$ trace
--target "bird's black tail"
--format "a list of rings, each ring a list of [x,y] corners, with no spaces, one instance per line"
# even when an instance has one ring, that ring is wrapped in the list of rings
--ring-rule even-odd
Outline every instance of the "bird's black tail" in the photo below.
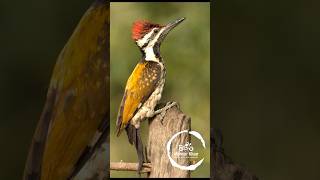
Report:
[[[138,158],[138,171],[139,175],[142,168],[142,165],[144,161],[144,157],[143,146],[140,134],[140,129],[136,129],[133,125],[130,124],[129,123],[125,129],[127,133],[128,139],[130,143],[131,144],[135,146],[137,152]]]

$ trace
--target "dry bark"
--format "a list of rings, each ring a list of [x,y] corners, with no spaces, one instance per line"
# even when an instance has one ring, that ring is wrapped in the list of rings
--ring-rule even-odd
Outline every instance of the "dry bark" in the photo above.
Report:
[[[110,165],[110,170],[123,171],[137,171],[138,169],[138,163],[133,163],[117,162],[111,162]],[[143,173],[146,173],[151,172],[151,163],[143,163],[142,170],[139,172]]]
[[[190,131],[191,127],[191,118],[185,115],[177,106],[173,106],[172,108],[168,109],[162,120],[161,113],[149,121],[149,130],[147,148],[147,160],[152,163],[152,168],[150,173],[149,173],[148,177],[152,178],[157,177],[157,178],[168,177],[190,177],[190,171],[182,170],[172,166],[167,155],[166,146],[168,141],[172,136],[178,132],[185,130]],[[187,133],[183,133],[176,138],[172,143],[171,150],[171,156],[178,164],[186,166],[190,164],[189,158],[176,158],[172,155],[178,150],[178,145],[183,144],[190,141],[190,135]]]

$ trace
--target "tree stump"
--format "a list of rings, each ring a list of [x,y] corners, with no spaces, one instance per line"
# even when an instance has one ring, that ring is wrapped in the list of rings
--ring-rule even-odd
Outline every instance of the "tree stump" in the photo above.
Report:
[[[182,170],[173,166],[170,162],[167,153],[167,148],[166,150],[167,143],[174,134],[181,131],[186,130],[190,131],[191,127],[191,118],[182,113],[178,106],[174,106],[167,110],[163,118],[161,118],[161,114],[157,115],[154,119],[149,120],[149,130],[147,146],[147,159],[152,165],[151,171],[148,175],[149,178],[153,178],[155,177],[159,178],[170,177],[178,177],[183,178],[190,177],[190,171]],[[188,158],[175,158],[174,153],[178,151],[178,146],[186,144],[186,142],[190,142],[190,136],[188,133],[184,133],[177,136],[173,141],[171,147],[171,153],[170,155],[178,164],[187,166],[191,164]]]
[[[185,130],[190,131],[191,127],[191,118],[187,116],[179,109],[178,105],[176,105],[167,110],[166,113],[160,114],[149,120],[149,125],[148,140],[146,150],[146,156],[148,162],[143,164],[142,173],[148,173],[149,178],[155,178],[173,177],[186,178],[190,177],[190,171],[180,169],[175,167],[171,164],[167,154],[167,145],[168,141],[172,138],[174,134]],[[181,165],[188,166],[191,164],[188,158],[178,158],[174,156],[175,152],[178,152],[179,145],[183,145],[190,141],[190,135],[187,133],[182,133],[175,138],[172,142],[170,155],[174,161]],[[138,163],[120,162],[110,162],[110,170],[125,171],[137,171]]]

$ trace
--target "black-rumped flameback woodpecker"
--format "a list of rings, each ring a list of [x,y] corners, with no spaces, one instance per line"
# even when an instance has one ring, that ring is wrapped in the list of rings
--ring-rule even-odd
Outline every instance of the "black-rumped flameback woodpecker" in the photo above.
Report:
[[[118,137],[124,128],[126,130],[130,144],[135,145],[137,152],[139,161],[138,172],[140,172],[144,158],[143,147],[139,132],[140,122],[147,118],[150,118],[164,111],[177,104],[175,102],[169,103],[164,107],[158,110],[155,110],[156,105],[161,98],[163,89],[165,82],[166,69],[162,58],[160,54],[160,48],[161,44],[169,32],[175,27],[182,22],[186,18],[181,18],[166,25],[161,25],[152,23],[145,21],[135,21],[132,28],[132,37],[142,53],[142,57],[127,81],[124,94],[122,100],[119,110],[116,124],[117,128],[117,135]]]
[[[23,180],[61,180],[74,179],[82,170],[82,168],[88,161],[96,151],[100,148],[102,143],[107,141],[109,133],[109,52],[109,2],[105,0],[95,0],[83,16],[59,55],[54,68],[48,89],[46,101],[41,116],[34,133],[26,162]],[[91,171],[86,171],[89,176]]]

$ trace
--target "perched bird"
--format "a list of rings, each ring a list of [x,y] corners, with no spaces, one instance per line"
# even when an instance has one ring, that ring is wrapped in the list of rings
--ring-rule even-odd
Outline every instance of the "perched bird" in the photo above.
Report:
[[[82,18],[71,36],[58,57],[51,79],[44,108],[33,137],[28,156],[23,177],[24,180],[64,180],[69,179],[76,175],[81,168],[94,151],[107,137],[109,133],[109,29],[109,4],[103,0],[96,0],[86,12]]]
[[[127,81],[123,97],[120,105],[116,123],[117,131],[117,135],[118,137],[124,128],[126,130],[130,144],[135,145],[139,159],[138,172],[140,172],[144,158],[143,147],[139,130],[140,122],[147,118],[153,117],[155,115],[165,111],[176,104],[176,102],[169,103],[164,107],[158,110],[155,110],[156,105],[161,98],[163,89],[165,82],[166,69],[162,58],[160,54],[160,48],[161,44],[169,32],[175,27],[182,22],[186,18],[181,18],[166,25],[161,25],[139,20],[134,23],[132,29],[132,38],[142,53],[142,57]]]

